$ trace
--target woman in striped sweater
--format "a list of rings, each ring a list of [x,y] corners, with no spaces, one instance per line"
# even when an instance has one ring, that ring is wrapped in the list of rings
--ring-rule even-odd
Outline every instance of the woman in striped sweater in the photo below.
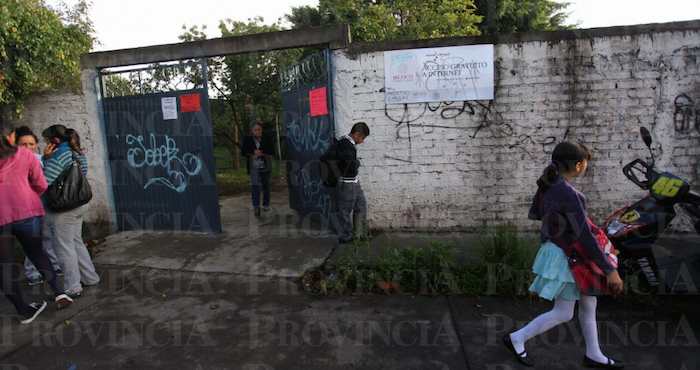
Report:
[[[60,262],[64,275],[64,288],[71,297],[79,297],[82,293],[83,285],[89,286],[98,284],[100,279],[96,272],[88,251],[82,239],[82,228],[83,218],[88,206],[84,205],[75,209],[58,213],[47,210],[44,235],[52,245]],[[42,135],[48,144],[44,152],[44,173],[49,187],[73,163],[74,157],[79,160],[82,172],[86,177],[88,172],[87,159],[80,145],[80,138],[75,130],[69,129],[62,125],[54,125],[43,131]]]

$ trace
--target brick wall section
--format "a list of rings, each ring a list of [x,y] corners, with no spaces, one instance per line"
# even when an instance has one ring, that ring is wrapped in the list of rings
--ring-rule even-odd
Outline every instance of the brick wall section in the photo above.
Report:
[[[32,96],[27,103],[22,118],[13,124],[18,125],[27,125],[41,138],[41,132],[47,127],[54,124],[60,124],[76,129],[81,136],[81,143],[86,152],[89,164],[88,176],[93,192],[93,199],[90,203],[88,215],[84,218],[89,227],[85,230],[92,234],[103,234],[108,231],[110,222],[109,189],[106,173],[105,158],[105,149],[98,123],[89,118],[83,95],[67,92],[54,92]],[[42,141],[41,147],[45,146]]]
[[[357,55],[342,51],[334,52],[334,98],[337,134],[346,133],[354,121],[366,121],[371,129],[371,137],[358,149],[363,162],[361,178],[369,203],[371,225],[376,228],[445,229],[470,229],[502,223],[513,223],[527,229],[538,225],[526,219],[527,209],[535,190],[535,181],[549,160],[554,144],[564,139],[581,141],[593,149],[595,157],[589,173],[576,184],[588,197],[590,213],[599,221],[613,210],[639,198],[643,193],[622,175],[622,166],[636,157],[647,157],[638,133],[641,125],[652,130],[660,168],[669,170],[697,184],[700,179],[700,128],[692,127],[700,110],[700,28],[692,31],[674,31],[542,41],[515,42],[496,44],[496,99],[492,102],[474,102],[450,104],[421,104],[384,106],[384,52],[368,52]],[[674,129],[674,121],[683,119],[682,107],[697,109],[688,131]],[[680,218],[674,227],[678,230],[688,229]],[[680,95],[684,94],[694,102],[683,104],[688,100]]]

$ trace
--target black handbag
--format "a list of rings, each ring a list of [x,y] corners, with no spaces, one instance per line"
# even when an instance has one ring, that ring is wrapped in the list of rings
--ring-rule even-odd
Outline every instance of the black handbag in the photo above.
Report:
[[[91,188],[87,179],[82,172],[80,160],[73,154],[73,158],[71,165],[63,171],[53,183],[49,187],[46,192],[47,207],[52,211],[57,212],[63,212],[75,209],[88,203],[92,198],[92,193]]]

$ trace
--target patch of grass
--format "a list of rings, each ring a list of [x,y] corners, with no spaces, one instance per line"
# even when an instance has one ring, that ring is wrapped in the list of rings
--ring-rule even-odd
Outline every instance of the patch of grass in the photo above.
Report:
[[[434,242],[422,247],[390,247],[377,254],[368,243],[357,243],[344,250],[344,254],[340,256],[334,266],[309,272],[302,277],[302,286],[308,291],[321,295],[349,294],[394,293],[427,295],[444,294],[495,295],[501,294],[516,295],[527,295],[527,287],[531,280],[530,268],[539,244],[533,240],[519,236],[516,227],[499,227],[486,231],[476,247],[479,251],[479,259],[475,262],[459,264],[456,257],[456,248],[455,244]]]
[[[217,172],[217,184],[220,196],[233,196],[243,194],[250,191],[250,182],[244,161],[240,169],[234,169],[233,161],[229,152],[225,147],[217,146],[214,150]],[[272,160],[272,187],[278,186],[282,183],[283,163],[277,160]]]
[[[217,171],[225,171],[233,169],[233,160],[231,154],[227,148],[222,146],[214,146],[214,155]]]
[[[217,184],[219,192],[219,195],[226,196],[231,196],[241,194],[250,191],[250,181],[245,169],[240,169],[238,170],[233,170],[221,171],[217,173]]]
[[[516,227],[507,225],[487,230],[479,240],[479,248],[480,258],[485,269],[486,287],[481,294],[492,295],[526,295],[533,278],[531,268],[540,244],[538,239],[521,236]]]

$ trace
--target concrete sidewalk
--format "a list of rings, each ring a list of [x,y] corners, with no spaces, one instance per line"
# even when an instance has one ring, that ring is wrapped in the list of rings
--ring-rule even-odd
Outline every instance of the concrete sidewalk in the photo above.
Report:
[[[111,236],[101,245],[95,262],[102,265],[124,266],[199,272],[215,272],[286,278],[297,278],[307,270],[322,264],[337,245],[335,235],[310,227],[299,226],[297,216],[287,205],[288,199],[285,191],[272,194],[271,210],[264,213],[260,219],[256,218],[250,205],[249,195],[221,199],[220,203],[223,232],[219,235],[181,232],[124,232]]]

